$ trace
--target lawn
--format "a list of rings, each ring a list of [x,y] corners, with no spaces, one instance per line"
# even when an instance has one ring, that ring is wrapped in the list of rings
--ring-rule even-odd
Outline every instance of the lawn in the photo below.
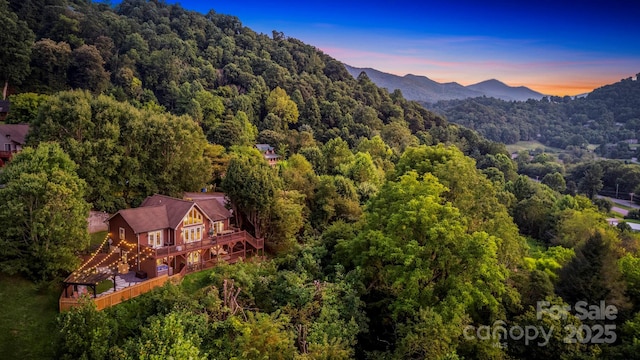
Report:
[[[520,141],[514,144],[510,144],[506,145],[507,150],[511,153],[518,152],[524,150],[533,150],[541,148],[547,153],[559,153],[564,151],[564,150],[547,146],[537,141]]]
[[[96,293],[99,294],[100,294],[113,288],[114,286],[113,280],[107,279],[97,284],[96,289]]]
[[[90,243],[89,248],[90,252],[94,252],[102,243],[107,235],[107,231],[101,231],[94,233],[90,234]]]
[[[634,210],[635,208],[622,204],[618,203],[613,203],[613,206],[616,207],[627,210]]]
[[[0,300],[2,304],[0,309],[0,353],[4,359],[54,359],[56,326],[56,317],[58,313],[58,299],[61,292],[57,289],[45,289],[39,292],[33,283],[18,276],[8,276],[3,274],[0,278]]]

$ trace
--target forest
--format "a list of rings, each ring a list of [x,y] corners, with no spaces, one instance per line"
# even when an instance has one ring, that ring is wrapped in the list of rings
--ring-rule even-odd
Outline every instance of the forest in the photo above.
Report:
[[[236,210],[253,218],[250,230],[265,237],[267,258],[217,266],[100,312],[90,303],[58,315],[48,345],[34,356],[26,348],[20,358],[90,359],[541,359],[627,359],[637,357],[640,341],[640,237],[622,222],[618,227],[608,224],[607,203],[595,198],[605,185],[634,189],[638,186],[635,167],[614,160],[558,164],[551,155],[522,153],[514,162],[504,146],[407,100],[401,94],[376,87],[364,73],[354,79],[339,61],[279,31],[261,35],[242,25],[238,18],[210,11],[204,15],[159,1],[126,0],[116,5],[75,0],[0,0],[0,18],[5,27],[0,42],[12,51],[0,52],[0,77],[12,106],[6,123],[29,123],[28,146],[0,171],[0,270],[4,276],[21,276],[40,289],[55,287],[80,264],[77,254],[88,251],[87,216],[89,209],[110,212],[139,205],[146,196],[157,193],[175,196],[205,188],[225,192]],[[257,143],[271,144],[283,159],[271,168],[253,146]]]
[[[547,96],[539,101],[531,99],[525,102],[505,101],[493,98],[483,97],[461,100],[441,101],[435,104],[425,104],[426,107],[447,117],[449,121],[474,129],[488,139],[508,144],[524,141],[536,140],[546,145],[562,149],[569,146],[600,145],[599,154],[609,158],[629,159],[637,156],[635,149],[629,149],[629,141],[637,143],[640,127],[640,82],[637,77],[623,79],[619,82],[601,87],[584,96],[574,98],[570,97]]]

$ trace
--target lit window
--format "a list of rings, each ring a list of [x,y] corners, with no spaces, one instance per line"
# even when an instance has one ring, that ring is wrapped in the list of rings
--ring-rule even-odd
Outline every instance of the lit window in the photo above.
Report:
[[[162,246],[162,231],[156,231],[152,232],[148,232],[148,240],[149,246],[156,248]]]
[[[124,240],[125,238],[125,229],[121,227],[119,229],[119,238],[120,240]]]

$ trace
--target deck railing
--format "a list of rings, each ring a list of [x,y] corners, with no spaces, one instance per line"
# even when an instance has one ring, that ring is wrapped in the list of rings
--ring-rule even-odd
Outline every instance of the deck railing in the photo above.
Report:
[[[125,288],[120,290],[91,299],[96,305],[98,311],[138,296],[150,291],[155,288],[163,285],[171,278],[167,275],[163,275]],[[65,297],[63,292],[59,300],[59,308],[60,312],[68,310],[75,306],[79,306],[81,303],[78,298],[71,298]]]
[[[264,245],[264,239],[256,239],[245,231],[240,231],[231,233],[217,235],[198,241],[191,242],[180,245],[165,246],[157,248],[152,248],[145,245],[139,245],[145,250],[150,252],[155,258],[165,257],[176,254],[176,253],[187,252],[204,248],[207,248],[218,245],[222,246],[233,242],[245,240],[256,249],[261,249]]]
[[[186,274],[209,268],[215,266],[218,262],[223,261],[232,264],[247,256],[246,248],[245,250],[230,253],[222,255],[199,264],[185,266],[180,272],[171,276],[164,274],[114,292],[90,299],[95,303],[98,311],[138,296],[150,291],[155,288],[163,285],[170,280],[175,283],[179,282]],[[240,231],[231,233],[219,235],[200,241],[177,246],[169,246],[155,249],[149,248],[158,257],[165,256],[174,253],[218,245],[223,245],[235,241],[244,240],[256,249],[263,249],[264,244],[264,240],[255,238],[245,231]],[[63,290],[59,300],[59,310],[62,312],[81,304],[80,299],[72,297],[66,297]]]
[[[7,158],[7,159],[12,157],[13,155],[17,153],[17,151],[16,150],[8,151],[4,150],[0,150],[0,158]]]

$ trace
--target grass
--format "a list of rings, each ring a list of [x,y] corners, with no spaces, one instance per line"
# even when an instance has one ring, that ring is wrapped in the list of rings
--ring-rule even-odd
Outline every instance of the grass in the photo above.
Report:
[[[616,207],[627,210],[633,210],[635,209],[629,206],[617,203],[613,203],[613,206]]]
[[[213,269],[208,269],[186,275],[181,282],[180,285],[186,292],[192,294],[206,285],[210,284],[210,276]]]
[[[32,282],[18,276],[11,276],[1,275],[0,280],[0,300],[3,304],[0,308],[0,352],[5,359],[54,359],[55,343],[55,334],[57,333],[56,320],[58,313],[58,299],[60,295],[59,289],[46,288],[39,291]]]
[[[507,150],[511,153],[518,152],[524,150],[533,150],[541,148],[547,153],[559,153],[564,151],[564,150],[547,146],[537,141],[519,141],[518,143],[506,145]]]
[[[108,279],[106,279],[96,285],[96,293],[99,294],[108,290],[112,289],[114,285],[112,280]]]
[[[107,235],[107,231],[101,231],[94,233],[90,234],[90,240],[89,251],[92,252],[96,250],[104,240]]]
[[[622,219],[622,221],[629,223],[631,223],[640,224],[640,220],[632,219]]]

